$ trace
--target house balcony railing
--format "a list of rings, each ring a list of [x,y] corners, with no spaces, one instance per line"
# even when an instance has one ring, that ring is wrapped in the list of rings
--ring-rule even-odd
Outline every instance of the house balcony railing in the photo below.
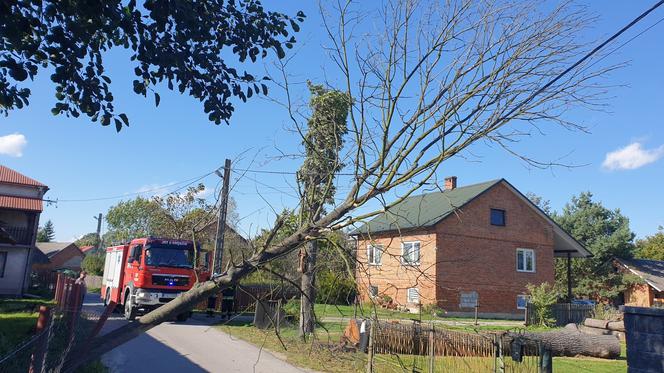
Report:
[[[0,242],[0,243],[11,244],[11,240],[16,241],[13,244],[26,245],[32,245],[32,230],[25,227],[21,227],[2,225],[1,228],[8,234],[11,239],[9,241],[5,236]],[[1,235],[4,236],[6,235],[4,234]]]

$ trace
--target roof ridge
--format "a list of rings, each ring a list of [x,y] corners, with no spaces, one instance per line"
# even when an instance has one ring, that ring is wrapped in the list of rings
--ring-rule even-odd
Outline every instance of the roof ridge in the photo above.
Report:
[[[492,184],[492,185],[504,180],[504,178],[498,178],[500,179],[496,179],[488,180],[483,182],[479,182],[472,184],[461,186],[454,188],[455,189],[433,191],[409,196],[404,199],[406,199],[416,197],[431,195],[438,193],[442,193],[455,191],[460,189],[464,189],[478,186],[484,184]]]

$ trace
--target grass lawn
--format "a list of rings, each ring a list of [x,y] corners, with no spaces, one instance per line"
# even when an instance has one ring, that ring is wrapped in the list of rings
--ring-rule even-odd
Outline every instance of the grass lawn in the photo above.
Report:
[[[395,319],[420,320],[420,314],[409,313],[386,309],[379,307],[374,307],[370,305],[357,306],[357,317],[369,317],[375,311],[379,319]],[[315,313],[318,318],[335,317],[352,318],[355,314],[355,307],[347,305],[339,305],[315,304]],[[433,314],[421,313],[421,320],[442,320],[468,322],[474,321],[473,318],[450,317],[446,316],[442,317],[431,315]],[[481,322],[494,322],[498,323],[508,321],[500,319],[477,319]],[[507,322],[514,322],[514,320],[510,320]]]
[[[222,331],[270,351],[294,365],[324,372],[366,372],[366,354],[346,351],[331,351],[329,347],[337,345],[345,327],[345,323],[335,322],[327,322],[323,324],[327,331],[319,327],[316,334],[317,342],[303,342],[297,335],[297,327],[282,328],[279,339],[273,329],[263,330],[256,329],[250,324],[232,322],[216,326]],[[572,373],[589,372],[607,373],[612,372],[626,372],[625,352],[623,344],[623,352],[620,360],[609,360],[589,358],[574,358],[554,357],[554,372]],[[402,372],[404,366],[409,372],[414,364],[426,371],[427,367],[426,357],[407,355],[381,355],[376,355],[376,372]],[[465,358],[437,357],[436,366],[439,371],[483,371],[492,369],[494,358]],[[519,366],[514,364],[507,358],[505,364],[509,367],[514,365],[515,371],[519,371]]]
[[[4,356],[8,352],[15,348],[19,343],[33,335],[34,330],[38,316],[38,310],[40,305],[52,305],[53,301],[47,301],[35,299],[7,299],[0,301],[0,356]]]

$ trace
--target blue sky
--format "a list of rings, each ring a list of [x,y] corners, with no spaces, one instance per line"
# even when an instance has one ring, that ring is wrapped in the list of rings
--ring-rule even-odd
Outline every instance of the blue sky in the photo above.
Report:
[[[126,63],[125,52],[116,49],[106,57],[117,110],[128,114],[132,125],[119,133],[83,118],[76,119],[50,115],[50,109],[54,101],[54,88],[44,72],[30,86],[33,92],[29,108],[11,112],[8,117],[0,117],[0,162],[50,186],[47,198],[61,201],[46,207],[41,219],[54,221],[57,240],[71,240],[96,228],[95,216],[123,198],[97,199],[118,196],[128,198],[139,192],[149,190],[144,195],[171,191],[180,185],[175,183],[202,175],[222,165],[225,158],[233,158],[235,167],[269,170],[295,171],[301,161],[275,158],[282,152],[293,153],[299,150],[299,139],[286,129],[288,122],[285,110],[267,100],[253,99],[246,104],[239,103],[229,126],[210,124],[197,100],[160,88],[161,104],[155,109],[153,101],[133,94],[131,87],[133,73]],[[479,157],[471,161],[456,158],[439,170],[439,176],[457,175],[461,185],[504,177],[523,192],[532,191],[550,200],[553,208],[559,210],[575,194],[589,190],[609,208],[619,208],[630,218],[632,228],[640,237],[656,232],[658,225],[664,225],[664,199],[660,196],[664,181],[664,97],[664,72],[661,62],[664,58],[664,25],[663,21],[606,59],[606,63],[628,61],[630,65],[609,76],[609,83],[623,86],[612,89],[607,112],[574,111],[566,115],[592,129],[590,134],[553,129],[518,145],[520,151],[542,160],[553,160],[565,156],[565,162],[583,165],[575,168],[533,169],[504,151],[485,146],[477,148]],[[241,229],[248,236],[273,222],[272,210],[295,205],[292,176],[248,173],[234,184],[232,195],[237,203]],[[270,0],[265,7],[292,13],[301,8],[308,17],[298,37],[299,43],[292,70],[302,79],[323,81],[333,70],[320,45],[325,42],[315,2],[293,6]],[[587,3],[591,11],[599,17],[598,22],[581,37],[591,39],[606,37],[651,5],[649,1],[603,1]],[[653,13],[611,46],[617,46],[664,17],[664,7]],[[213,174],[201,180],[212,190],[219,179]],[[265,66],[257,64],[247,69],[261,73]],[[92,201],[66,201],[96,198]]]

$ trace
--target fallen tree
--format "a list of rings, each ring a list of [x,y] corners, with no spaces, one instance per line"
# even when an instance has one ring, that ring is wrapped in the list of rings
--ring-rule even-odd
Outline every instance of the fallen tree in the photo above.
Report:
[[[620,343],[618,337],[611,335],[597,335],[584,333],[574,324],[569,324],[562,329],[546,332],[534,332],[514,333],[508,334],[509,337],[516,338],[524,338],[536,341],[540,341],[550,348],[554,356],[586,356],[609,359],[614,359],[620,356]]]
[[[472,156],[471,146],[479,141],[490,142],[536,167],[549,167],[556,164],[539,162],[516,152],[509,147],[525,135],[542,132],[538,125],[556,124],[569,129],[584,130],[583,126],[562,117],[573,103],[593,105],[604,87],[590,83],[613,68],[590,69],[576,61],[574,71],[570,67],[585,50],[585,45],[575,41],[579,31],[589,20],[583,12],[567,3],[543,12],[536,3],[526,0],[514,7],[465,1],[452,1],[444,4],[396,0],[386,2],[376,14],[384,25],[373,35],[362,33],[361,39],[353,40],[353,23],[365,20],[352,11],[350,1],[337,8],[338,17],[331,18],[325,11],[324,24],[326,33],[331,39],[330,57],[341,72],[342,89],[350,103],[348,138],[341,158],[347,166],[335,176],[335,184],[344,185],[347,194],[335,196],[335,205],[315,219],[309,220],[292,234],[284,238],[275,239],[282,224],[278,221],[264,242],[251,253],[231,259],[227,270],[211,280],[199,284],[167,304],[120,328],[90,342],[85,353],[71,353],[66,364],[66,372],[108,351],[159,324],[189,310],[214,293],[236,283],[242,278],[257,270],[271,270],[264,265],[330,232],[349,228],[389,209],[424,187],[438,188],[437,173],[441,164],[455,156]],[[381,204],[379,208],[352,214],[371,201]],[[288,109],[294,122],[301,117],[293,112],[289,101]],[[288,82],[279,85],[288,90]],[[357,263],[360,271],[366,263]]]

